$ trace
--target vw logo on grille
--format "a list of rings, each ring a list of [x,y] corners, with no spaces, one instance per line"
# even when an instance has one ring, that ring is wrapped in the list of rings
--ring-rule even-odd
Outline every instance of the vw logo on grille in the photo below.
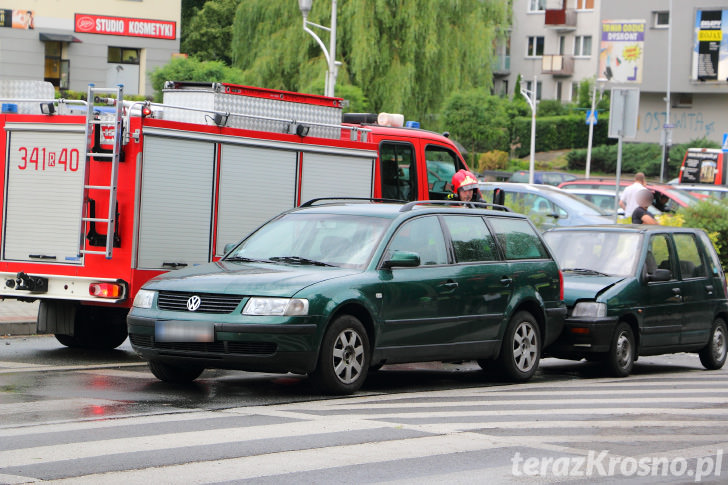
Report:
[[[187,301],[186,305],[188,310],[190,311],[194,311],[198,310],[201,304],[201,298],[196,295],[192,295]]]

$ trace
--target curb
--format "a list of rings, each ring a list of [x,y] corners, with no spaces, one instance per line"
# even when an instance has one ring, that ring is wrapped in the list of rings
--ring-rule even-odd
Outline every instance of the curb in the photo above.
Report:
[[[34,335],[36,332],[36,321],[34,320],[32,321],[1,322],[0,323],[0,337],[4,336],[25,335]]]

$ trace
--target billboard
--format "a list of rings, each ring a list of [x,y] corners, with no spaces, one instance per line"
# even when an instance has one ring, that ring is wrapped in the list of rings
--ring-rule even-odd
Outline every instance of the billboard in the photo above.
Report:
[[[642,79],[645,24],[645,20],[603,20],[602,25],[602,31],[600,48],[598,77],[616,83],[641,83]]]
[[[0,27],[6,27],[20,29],[34,29],[34,22],[33,18],[34,14],[34,10],[0,9]]]
[[[728,10],[697,10],[694,31],[694,41],[691,79],[702,81],[728,81]]]

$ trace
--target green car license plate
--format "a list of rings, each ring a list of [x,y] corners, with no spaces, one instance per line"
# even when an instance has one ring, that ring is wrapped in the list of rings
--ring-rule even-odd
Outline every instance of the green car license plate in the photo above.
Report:
[[[209,322],[171,321],[157,321],[155,325],[155,340],[158,342],[214,342],[214,324]]]

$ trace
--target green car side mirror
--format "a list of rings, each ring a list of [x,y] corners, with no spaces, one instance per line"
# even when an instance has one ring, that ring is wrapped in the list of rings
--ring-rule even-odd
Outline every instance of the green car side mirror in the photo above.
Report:
[[[400,267],[416,267],[420,265],[420,259],[419,254],[413,252],[405,251],[396,251],[392,254],[391,258],[383,263],[383,267],[387,268]]]
[[[658,281],[669,281],[672,277],[672,271],[668,269],[663,269],[657,268],[659,269],[655,269],[654,273],[647,275],[647,282]]]

